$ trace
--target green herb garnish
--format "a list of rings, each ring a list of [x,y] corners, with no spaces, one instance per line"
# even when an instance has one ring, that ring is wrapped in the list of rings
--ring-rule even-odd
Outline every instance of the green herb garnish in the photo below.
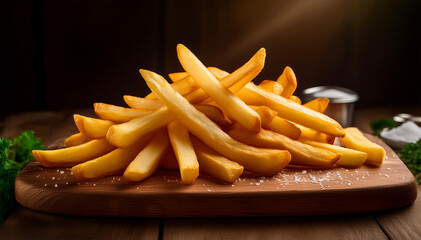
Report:
[[[397,127],[398,125],[393,119],[387,118],[379,118],[381,119],[374,120],[370,122],[370,125],[373,131],[373,135],[380,137],[380,132],[385,128],[389,128],[389,129]]]
[[[0,138],[0,224],[2,224],[15,203],[14,192],[14,184],[16,176],[25,165],[35,158],[32,154],[32,150],[40,150],[44,149],[40,139],[35,137],[33,131],[26,131],[21,133],[18,137],[11,140],[4,138]]]
[[[421,184],[421,139],[414,143],[410,143],[405,145],[405,146],[398,154],[401,159],[407,166],[409,170],[413,173],[419,184]]]

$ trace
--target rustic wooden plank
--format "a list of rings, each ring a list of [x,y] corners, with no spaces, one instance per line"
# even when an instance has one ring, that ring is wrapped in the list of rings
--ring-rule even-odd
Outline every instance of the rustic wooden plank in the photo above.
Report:
[[[185,185],[179,182],[179,172],[159,171],[144,181],[137,183],[130,183],[120,176],[113,176],[84,183],[74,178],[69,168],[52,169],[43,167],[38,163],[32,162],[25,167],[16,179],[15,192],[17,201],[24,206],[35,210],[72,215],[134,217],[223,217],[256,216],[312,215],[362,212],[388,209],[407,205],[414,201],[417,189],[412,175],[391,149],[378,139],[368,136],[386,149],[386,158],[383,165],[378,168],[364,166],[350,170],[342,168],[323,170],[301,169],[286,169],[272,177],[263,177],[256,174],[246,173],[233,184],[225,184],[202,175],[192,185]],[[328,204],[331,202],[339,203],[334,205]]]
[[[83,217],[76,217],[57,215],[37,212],[18,206],[5,222],[0,228],[0,239],[30,239],[34,240],[55,239],[69,240],[80,239],[149,239],[154,240],[158,239],[159,231],[159,219],[121,218],[105,218]]]
[[[365,215],[342,215],[338,216],[320,216],[298,217],[249,218],[209,219],[168,219],[164,221],[163,236],[163,240],[169,240],[210,239],[387,239],[387,238],[371,216]]]
[[[377,222],[385,232],[390,239],[421,239],[421,196],[420,193],[414,203],[408,207],[380,213],[376,217]],[[417,188],[420,192],[421,187]]]

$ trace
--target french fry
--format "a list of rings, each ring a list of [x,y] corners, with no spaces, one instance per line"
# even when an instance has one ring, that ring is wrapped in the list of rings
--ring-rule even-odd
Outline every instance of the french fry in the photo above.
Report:
[[[78,179],[83,180],[88,180],[95,179],[111,175],[118,174],[122,174],[127,167],[130,163],[136,156],[149,142],[153,134],[148,134],[143,137],[135,144],[128,148],[122,149],[118,148],[104,155],[77,165],[72,168],[73,175]]]
[[[214,150],[228,158],[239,163],[249,170],[267,175],[274,175],[284,168],[289,162],[291,157],[288,151],[277,150],[273,149],[260,149],[243,144],[233,139],[219,128],[215,123],[210,120],[202,113],[196,109],[184,98],[172,89],[166,81],[159,75],[150,71],[140,69],[140,72],[149,87],[154,93],[171,111],[182,124],[195,136]]]
[[[204,172],[214,177],[231,183],[235,181],[243,173],[244,167],[239,164],[224,157],[219,154],[204,144],[199,140],[193,136],[192,138],[192,142],[194,146],[195,151],[197,155],[201,172]]]
[[[250,106],[260,117],[262,126],[265,126],[270,125],[270,124],[274,119],[277,115],[277,112],[273,110],[268,107],[264,106],[258,106],[250,105]]]
[[[277,81],[283,88],[283,92],[282,90],[281,96],[285,97],[285,98],[289,99],[295,91],[297,87],[297,80],[295,74],[292,69],[288,66],[284,69],[284,70],[280,77],[277,80]]]
[[[297,103],[298,104],[302,104],[301,99],[298,97],[294,95],[292,95],[289,99]]]
[[[151,113],[152,111],[139,110],[127,108],[122,107],[103,103],[94,103],[94,110],[97,116],[101,118],[102,119],[111,121],[117,123],[121,123],[126,122],[139,117],[145,116]]]
[[[169,77],[174,83],[190,75],[186,72],[177,72],[175,73],[171,73],[168,75]]]
[[[174,90],[178,92],[182,95],[184,95],[195,90],[199,88],[199,87],[194,80],[190,75],[189,75],[184,78],[171,84],[171,86]],[[152,92],[145,97],[145,99],[156,99],[155,95]]]
[[[108,120],[105,120],[88,117],[77,114],[73,115],[75,123],[78,129],[81,133],[89,138],[94,139],[104,138],[105,137],[109,127],[113,125],[114,123]]]
[[[229,75],[223,70],[219,75],[223,75],[227,74],[227,76],[220,80],[223,85],[228,88],[233,93],[237,92],[249,82],[255,78],[260,72],[264,68],[265,56],[266,56],[265,49],[260,49],[250,60],[241,67]],[[200,88],[190,93],[183,96],[191,102],[189,103],[208,103],[212,101],[203,89]]]
[[[184,69],[191,75],[196,82],[222,109],[230,118],[236,121],[250,131],[258,132],[260,130],[261,124],[259,115],[231,92],[220,82],[213,76],[193,53],[182,44],[177,44],[177,52],[179,60]]]
[[[150,111],[154,111],[164,106],[163,105],[158,99],[147,99],[134,96],[126,95],[124,95],[124,100],[128,106],[129,106],[134,109]]]
[[[174,121],[167,125],[169,139],[177,160],[180,172],[181,178],[182,183],[187,184],[193,183],[199,175],[199,165],[196,154],[193,147],[188,131],[179,121]]]
[[[237,93],[238,97],[248,104],[253,105],[264,105],[278,112],[278,116],[291,121],[327,134],[340,137],[346,135],[340,124],[331,118],[325,115],[305,107],[285,98],[263,90],[252,83],[249,83]]]
[[[208,70],[219,80],[227,76],[228,74],[228,73],[218,68],[214,67],[207,67]],[[186,72],[178,72],[176,73],[171,73],[170,72],[169,77],[174,83],[190,75]]]
[[[220,110],[221,109],[213,105],[207,104],[194,104],[195,108],[199,110],[199,111],[203,113],[211,120],[220,126],[227,126],[231,124],[226,120],[224,113]]]
[[[124,123],[116,125],[111,126],[108,130],[106,137],[109,142],[113,145],[119,148],[126,148],[137,142],[138,140],[146,134],[154,131],[158,129],[163,127],[174,119],[174,118],[170,111],[165,107],[159,108],[159,110],[142,117],[136,118]]]
[[[156,133],[156,134],[148,144],[135,158],[129,165],[126,169],[123,175],[124,178],[129,181],[136,182],[142,181],[152,175],[157,169],[159,165],[161,159],[166,152],[169,146],[169,141],[167,132],[165,128]]]
[[[329,99],[327,98],[316,98],[304,104],[303,105],[315,111],[322,113],[324,113],[329,103]]]
[[[173,150],[172,147],[169,147],[166,152],[166,153],[160,162],[160,168],[166,170],[177,170],[178,172],[179,168],[178,163]]]
[[[301,134],[298,140],[312,140],[325,143],[332,144],[333,144],[335,140],[335,136],[330,135],[323,133],[320,132],[313,129],[302,126],[297,124],[296,126],[300,129]]]
[[[262,127],[268,130],[279,133],[290,138],[295,140],[299,138],[301,134],[301,132],[299,128],[294,124],[284,119],[277,116],[270,122],[268,123],[262,121]]]
[[[296,125],[300,128],[301,132],[300,140],[305,139],[312,140],[325,143],[333,144],[335,139],[335,137],[334,136],[319,132],[319,131],[299,125]],[[329,103],[329,99],[327,98],[317,98],[313,100],[303,105],[303,106],[308,107],[308,108],[323,114]]]
[[[302,142],[310,145],[330,151],[336,153],[340,153],[341,155],[340,159],[336,162],[336,165],[347,168],[357,168],[363,165],[366,160],[368,156],[368,154],[367,153],[339,146],[320,142],[309,140],[302,140]]]
[[[352,127],[345,128],[346,135],[340,139],[342,143],[345,147],[352,149],[364,152],[368,154],[367,159],[365,163],[371,165],[377,166],[381,166],[384,160],[385,156],[385,151],[382,147],[367,139],[357,128]]]
[[[258,86],[263,89],[267,91],[271,92],[277,95],[281,95],[283,89],[282,85],[275,81],[269,80],[263,80]]]
[[[115,149],[112,145],[108,143],[106,139],[100,139],[96,140],[93,140],[76,146],[54,150],[33,150],[32,152],[36,160],[46,167],[70,167],[75,165],[95,158],[105,154]]]
[[[64,142],[65,146],[68,147],[76,146],[87,142],[91,140],[92,139],[90,139],[81,133],[80,132],[75,134],[74,134],[65,139]]]
[[[292,156],[291,160],[291,164],[298,165],[303,165],[320,168],[331,168],[339,158],[341,154],[336,154],[329,151],[311,146],[289,138],[281,134],[263,129],[258,133],[247,131],[241,127],[236,127],[229,131],[229,135],[238,141],[257,147],[262,147],[286,150],[288,150]]]

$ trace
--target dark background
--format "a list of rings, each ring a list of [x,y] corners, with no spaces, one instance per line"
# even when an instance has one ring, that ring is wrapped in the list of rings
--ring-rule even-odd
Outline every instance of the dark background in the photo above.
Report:
[[[273,0],[193,1],[169,0],[151,1],[123,0],[2,0],[0,4],[0,114],[23,111],[68,109],[92,106],[93,101],[124,105],[122,95],[127,94],[143,96],[149,91],[138,73],[139,68],[153,70],[165,76],[169,73],[183,70],[177,60],[175,48],[177,43],[185,43],[207,66],[216,66],[228,71],[233,71],[244,63],[261,47],[267,48],[266,67],[254,82],[266,79],[276,79],[287,65],[291,66],[298,78],[298,93],[306,88],[319,85],[339,85],[357,91],[361,97],[356,108],[397,105],[408,105],[421,106],[421,18],[421,0],[289,0],[285,1]]]

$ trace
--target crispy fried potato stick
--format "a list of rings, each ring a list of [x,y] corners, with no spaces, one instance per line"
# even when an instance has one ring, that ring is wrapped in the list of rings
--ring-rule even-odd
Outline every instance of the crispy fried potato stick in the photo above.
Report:
[[[340,154],[336,154],[329,151],[311,146],[289,138],[285,136],[268,130],[262,129],[259,133],[255,133],[248,131],[241,127],[234,127],[228,134],[235,139],[241,142],[257,147],[262,147],[280,149],[289,151],[292,157],[291,160],[291,164],[298,165],[303,165],[320,168],[331,168],[340,157]]]
[[[154,131],[165,126],[175,118],[173,116],[167,107],[163,107],[158,110],[145,116],[133,119],[127,122],[120,124],[111,126],[108,130],[106,137],[109,142],[113,145],[120,148],[126,148],[135,143],[146,134]]]
[[[104,138],[105,137],[109,127],[113,125],[114,123],[108,120],[105,120],[88,117],[77,114],[73,115],[75,123],[77,127],[81,133],[89,138],[94,139]]]
[[[226,120],[226,119],[224,114],[220,108],[214,105],[206,104],[194,104],[195,108],[199,110],[199,111],[203,113],[211,120],[220,126],[227,126],[231,124]]]
[[[300,98],[294,95],[292,95],[289,99],[297,103],[297,104],[301,104],[302,103]]]
[[[316,98],[304,104],[303,105],[315,111],[322,113],[324,113],[329,103],[329,99],[327,98]]]
[[[149,142],[153,134],[148,134],[142,138],[135,144],[128,148],[124,149],[119,148],[114,150],[109,153],[94,159],[77,165],[72,168],[72,172],[77,179],[85,180],[89,180],[104,177],[109,175],[120,174],[124,172],[124,171],[130,163],[136,156]]]
[[[281,96],[285,97],[285,98],[289,99],[295,91],[297,87],[297,80],[295,74],[292,69],[288,66],[284,69],[284,70],[280,77],[277,80],[277,81],[283,88],[283,92],[282,90]]]
[[[147,99],[134,96],[126,95],[124,95],[124,100],[129,107],[130,105],[130,108],[141,110],[145,110],[152,111],[156,110],[164,106],[163,105],[158,99]]]
[[[215,123],[210,120],[202,113],[196,109],[184,98],[172,89],[166,81],[159,75],[150,71],[140,69],[140,72],[151,90],[171,111],[176,117],[191,133],[213,149],[228,158],[239,163],[249,170],[267,175],[274,175],[284,168],[290,162],[290,155],[288,151],[277,150],[273,149],[260,149],[243,144],[233,139],[219,128]]]
[[[353,127],[345,128],[346,136],[341,138],[342,144],[348,148],[364,152],[368,154],[367,159],[365,163],[371,165],[377,166],[381,166],[384,160],[385,156],[385,151],[382,147],[367,139],[357,128]]]
[[[207,67],[208,70],[219,80],[220,80],[226,76],[228,75],[228,73],[218,68],[214,67]],[[176,73],[171,73],[170,72],[169,77],[174,83],[190,75],[186,72],[178,72]]]
[[[65,139],[64,142],[65,146],[68,147],[76,146],[87,142],[91,140],[92,139],[90,139],[81,133],[78,133],[74,134]]]
[[[95,158],[105,154],[116,148],[108,143],[106,139],[99,139],[97,140],[93,140],[76,146],[54,150],[33,150],[32,152],[36,160],[46,167],[70,167],[75,165]]]
[[[272,120],[272,121],[267,124],[266,123],[262,121],[262,127],[264,128],[281,134],[295,140],[299,138],[301,134],[301,132],[299,128],[294,124],[284,119],[277,116]]]
[[[308,140],[299,140],[304,143],[320,148],[336,153],[340,153],[341,155],[340,159],[336,162],[336,165],[347,168],[357,168],[364,164],[368,156],[367,153],[335,145]]]
[[[282,85],[275,81],[269,80],[263,80],[258,86],[263,89],[267,91],[271,92],[277,95],[281,95],[283,89]]]
[[[296,125],[300,128],[301,132],[300,140],[304,139],[317,141],[320,142],[332,144],[334,143],[335,137],[331,135],[326,134],[310,128],[299,125]],[[318,112],[323,113],[327,107],[329,103],[329,99],[327,98],[317,98],[303,105],[313,110]]]
[[[221,83],[230,90],[234,94],[244,87],[245,85],[256,77],[264,67],[265,57],[266,56],[265,49],[260,49],[250,60],[237,70],[230,74],[224,71],[220,70],[222,75],[226,75],[222,80],[221,78]],[[208,103],[213,100],[203,91],[204,90],[200,88],[184,96],[192,103],[200,103],[198,102]]]
[[[169,146],[169,141],[167,132],[165,128],[160,130],[159,130],[148,144],[135,158],[129,165],[124,172],[123,177],[129,181],[136,182],[142,181],[152,175],[157,169],[159,165],[161,159],[164,155]]]
[[[179,168],[177,160],[175,156],[175,154],[171,146],[167,149],[166,153],[160,162],[160,168],[166,170],[179,170]]]
[[[102,119],[111,121],[117,123],[121,123],[129,121],[135,118],[136,118],[148,115],[149,114],[153,112],[151,111],[139,110],[127,108],[122,107],[103,103],[94,103],[94,110],[97,116],[98,116]]]
[[[270,123],[274,120],[277,115],[277,112],[273,110],[266,106],[259,106],[249,105],[260,117],[262,126],[266,126],[271,124]]]
[[[182,44],[177,44],[177,52],[179,60],[184,69],[189,73],[200,87],[218,104],[229,117],[251,131],[258,132],[261,126],[260,118],[258,114],[226,88],[223,84],[216,79],[210,71],[206,69],[206,68],[194,54]]]
[[[174,82],[174,83],[190,75],[186,72],[174,72],[176,73],[172,73],[168,74],[168,75],[172,82]]]
[[[235,181],[243,173],[244,167],[236,162],[232,161],[221,155],[216,152],[204,144],[199,140],[192,135],[192,140],[198,159],[200,167],[200,171],[208,174],[214,177],[231,183]]]
[[[313,140],[319,142],[327,143],[329,144],[333,144],[335,140],[335,136],[330,135],[323,133],[320,132],[313,129],[302,126],[298,124],[296,126],[300,129],[301,133],[301,134],[298,139],[299,140]]]
[[[188,131],[179,121],[176,120],[167,125],[169,139],[177,160],[180,172],[181,178],[182,183],[186,184],[190,184],[194,182],[199,175],[199,165],[196,154],[193,147]]]
[[[278,112],[278,116],[307,127],[312,128],[321,132],[340,137],[346,135],[340,124],[331,118],[325,115],[305,107],[285,98],[263,90],[252,83],[249,83],[237,93],[237,96],[248,104],[255,105],[265,105]]]

